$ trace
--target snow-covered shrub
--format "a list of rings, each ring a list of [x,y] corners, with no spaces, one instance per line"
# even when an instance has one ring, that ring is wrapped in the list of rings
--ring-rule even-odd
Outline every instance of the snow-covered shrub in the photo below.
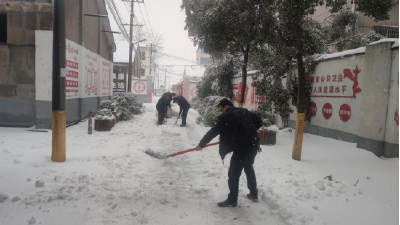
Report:
[[[142,112],[143,104],[137,102],[135,97],[133,93],[119,93],[114,96],[111,100],[103,100],[100,104],[100,108],[96,115],[96,119],[112,119],[116,117],[112,113],[115,113],[123,120],[129,120],[133,118],[133,114],[141,114]]]
[[[115,119],[115,117],[110,109],[106,108],[105,108],[98,110],[95,116],[96,119],[101,120],[111,120]]]
[[[219,103],[224,97],[218,96],[211,96],[207,97],[203,100],[197,99],[196,98],[194,102],[192,99],[192,104],[193,108],[197,110],[200,115],[201,116],[196,119],[196,121],[198,124],[202,123],[206,126],[212,126],[215,124],[216,120],[217,117],[220,113],[217,107]]]
[[[269,127],[269,126],[277,124],[276,123],[276,119],[275,115],[268,114],[267,111],[264,111],[258,108],[257,109],[253,109],[250,111],[254,113],[261,118],[263,122],[263,126],[265,127]]]

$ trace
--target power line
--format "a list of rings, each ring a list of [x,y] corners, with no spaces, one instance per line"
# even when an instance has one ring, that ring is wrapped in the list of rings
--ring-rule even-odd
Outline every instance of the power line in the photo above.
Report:
[[[155,52],[155,53],[160,55],[165,56],[179,60],[190,62],[194,63],[198,63],[195,61],[191,60],[180,57],[165,53],[161,52]]]
[[[143,15],[140,5],[139,3],[139,8],[143,21],[144,25],[148,32],[150,32],[150,31],[147,26],[146,23],[146,22]],[[151,33],[153,36],[152,30]]]
[[[147,11],[147,8],[145,2],[144,4],[145,10],[149,24],[150,28],[152,32],[153,33],[151,24],[149,18]]]
[[[106,3],[108,7],[109,10],[113,16],[116,22],[118,27],[125,39],[129,42],[129,36],[126,31],[122,24],[124,23],[122,19],[121,18],[120,14],[117,7],[116,6],[114,0],[107,0]]]

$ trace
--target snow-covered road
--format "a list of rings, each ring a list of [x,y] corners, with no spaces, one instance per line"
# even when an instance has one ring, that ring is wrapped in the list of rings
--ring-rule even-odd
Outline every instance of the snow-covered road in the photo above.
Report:
[[[132,121],[120,122],[109,132],[96,132],[87,136],[87,123],[81,123],[67,129],[67,161],[63,163],[51,163],[51,131],[46,133],[30,132],[22,128],[0,128],[0,225],[29,224],[80,224],[192,224],[196,225],[223,224],[354,224],[398,224],[399,200],[399,184],[398,159],[377,158],[372,153],[355,148],[355,144],[305,134],[302,162],[291,160],[291,150],[294,134],[287,129],[279,131],[276,146],[263,146],[263,151],[256,159],[255,166],[260,192],[260,202],[254,203],[243,197],[248,193],[244,172],[241,178],[238,208],[218,208],[216,203],[226,198],[228,193],[227,177],[230,155],[225,159],[225,165],[220,159],[217,146],[207,148],[200,152],[193,152],[166,159],[155,159],[144,153],[145,149],[168,154],[194,147],[209,128],[196,124],[197,111],[190,109],[188,117],[188,127],[180,128],[180,121],[175,125],[174,118],[168,120],[168,124],[157,127],[155,103],[146,104],[145,114],[136,116]],[[332,174],[332,181],[323,178]]]

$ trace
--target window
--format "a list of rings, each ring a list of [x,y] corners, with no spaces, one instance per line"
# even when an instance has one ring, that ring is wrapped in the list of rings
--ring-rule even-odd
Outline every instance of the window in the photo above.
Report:
[[[374,31],[379,34],[380,34],[385,37],[390,38],[399,38],[399,28],[394,26],[374,26]]]
[[[0,43],[7,43],[7,14],[0,14]]]
[[[209,59],[210,58],[201,58],[200,61],[200,65],[204,65],[207,64],[207,63]]]
[[[145,60],[145,52],[140,52],[140,54],[141,60]]]
[[[141,70],[140,73],[141,71],[141,76],[145,76],[145,69],[141,69]]]

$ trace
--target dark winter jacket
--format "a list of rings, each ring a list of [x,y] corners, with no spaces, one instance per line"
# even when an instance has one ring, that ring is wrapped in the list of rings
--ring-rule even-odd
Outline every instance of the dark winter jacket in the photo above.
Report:
[[[157,103],[156,106],[157,111],[160,113],[166,113],[166,107],[167,107],[169,103],[165,98],[166,97],[161,97]]]
[[[162,95],[163,99],[165,96],[169,96],[168,105],[169,108],[171,108],[171,104],[172,98],[173,97],[171,92],[167,92]]]
[[[176,96],[178,97],[174,97],[173,100],[174,104],[176,102],[180,107],[179,115],[181,114],[184,109],[189,110],[191,107],[188,101],[182,96]]]
[[[257,131],[262,125],[262,120],[255,114],[243,108],[237,108],[231,105],[226,111],[226,112],[218,116],[216,123],[206,134],[202,139],[198,145],[203,148],[203,147],[219,134],[220,136],[219,153],[222,159],[229,153],[233,151],[236,152],[245,152],[251,149],[255,148],[259,148],[259,137]]]

